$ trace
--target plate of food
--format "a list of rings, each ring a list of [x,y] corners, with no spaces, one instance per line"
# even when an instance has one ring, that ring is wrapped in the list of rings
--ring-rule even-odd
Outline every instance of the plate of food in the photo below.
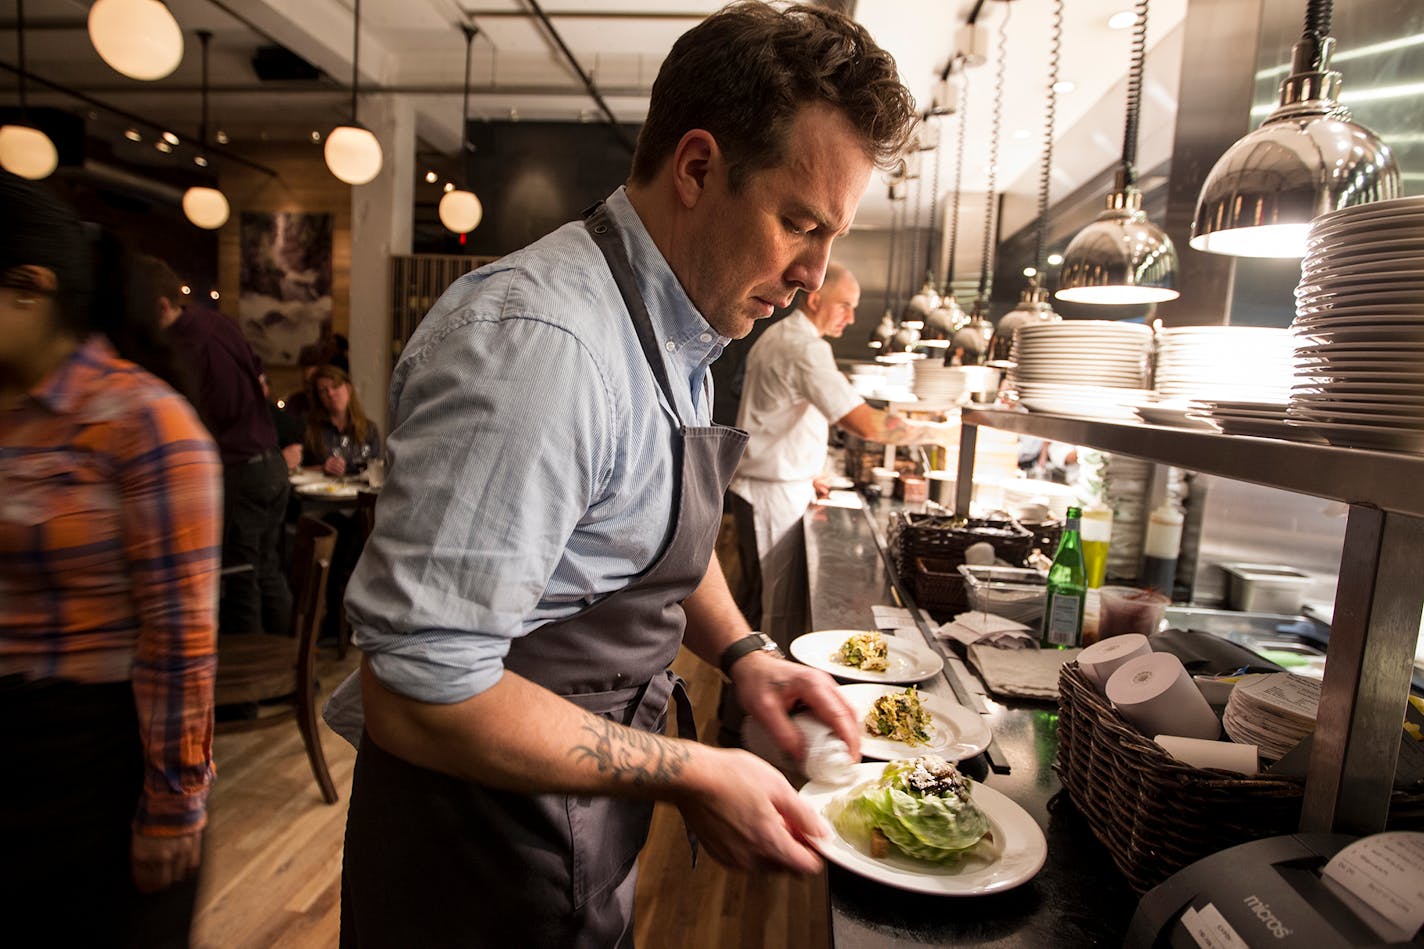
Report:
[[[359,492],[358,485],[329,481],[323,481],[296,485],[295,490],[303,496],[336,500],[356,498]]]
[[[901,687],[893,685],[863,683],[841,686],[839,690],[862,725],[861,752],[865,758],[888,760],[930,753],[952,762],[967,759],[983,751],[992,739],[992,732],[978,713],[944,697],[920,693],[917,686]]]
[[[327,480],[325,473],[320,468],[303,468],[289,473],[289,483],[294,486],[308,484],[321,483]]]
[[[908,683],[921,681],[941,672],[944,659],[917,638],[885,636],[876,631],[841,629],[811,632],[797,638],[789,645],[792,656],[803,663],[843,679],[879,683]]]
[[[860,875],[894,887],[921,893],[949,896],[977,896],[1009,890],[1031,879],[1045,863],[1048,844],[1038,824],[1023,808],[998,791],[965,777],[951,764],[932,754],[915,758],[856,765],[849,784],[807,783],[799,794],[832,826],[831,834],[810,840],[827,860]]]

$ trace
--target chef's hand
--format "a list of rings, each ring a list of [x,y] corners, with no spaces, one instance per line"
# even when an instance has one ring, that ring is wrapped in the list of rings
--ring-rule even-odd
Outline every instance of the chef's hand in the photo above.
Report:
[[[764,727],[779,747],[796,761],[803,761],[807,750],[804,735],[791,721],[789,712],[799,704],[806,706],[814,716],[829,726],[846,745],[853,760],[859,760],[860,731],[854,714],[839,692],[833,677],[810,667],[756,650],[732,665],[731,673],[739,702],[748,714]]]
[[[739,870],[774,870],[809,875],[820,871],[821,860],[805,839],[829,834],[828,827],[806,802],[802,800],[775,768],[756,756],[742,750],[705,748],[707,755],[689,792],[676,800],[686,824],[712,857],[725,866]]]
[[[202,845],[202,831],[176,836],[154,837],[133,831],[131,846],[131,867],[133,882],[141,893],[154,893],[167,888],[185,879],[196,871],[201,861]]]
[[[829,481],[821,477],[815,477],[812,482],[816,498],[821,499],[829,497],[830,491]]]

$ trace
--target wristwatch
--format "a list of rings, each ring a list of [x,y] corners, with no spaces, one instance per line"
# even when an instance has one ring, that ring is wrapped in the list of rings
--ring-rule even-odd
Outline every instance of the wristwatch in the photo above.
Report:
[[[783,660],[785,655],[775,642],[766,634],[759,632],[753,632],[728,646],[723,652],[719,660],[719,666],[723,674],[730,679],[732,666],[740,659],[750,653],[757,651],[763,651]]]

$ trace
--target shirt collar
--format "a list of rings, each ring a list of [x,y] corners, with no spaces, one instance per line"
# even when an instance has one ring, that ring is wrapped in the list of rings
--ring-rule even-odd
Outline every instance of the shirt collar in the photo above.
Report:
[[[626,196],[626,189],[620,186],[605,202],[621,233],[643,298],[651,317],[655,334],[665,352],[692,368],[708,365],[720,355],[729,340],[716,332],[693,304]]]
[[[81,399],[89,393],[86,384],[93,376],[93,370],[113,357],[113,349],[102,336],[95,335],[86,340],[70,357],[52,371],[28,392],[31,397],[51,412],[58,415],[66,414],[76,410]]]

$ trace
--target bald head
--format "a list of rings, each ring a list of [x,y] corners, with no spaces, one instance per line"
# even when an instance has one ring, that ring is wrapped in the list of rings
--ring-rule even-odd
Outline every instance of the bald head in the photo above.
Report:
[[[818,290],[807,294],[802,306],[803,311],[822,336],[838,339],[847,327],[853,323],[856,309],[860,299],[860,286],[853,274],[843,265],[832,261],[827,266],[822,285]]]

